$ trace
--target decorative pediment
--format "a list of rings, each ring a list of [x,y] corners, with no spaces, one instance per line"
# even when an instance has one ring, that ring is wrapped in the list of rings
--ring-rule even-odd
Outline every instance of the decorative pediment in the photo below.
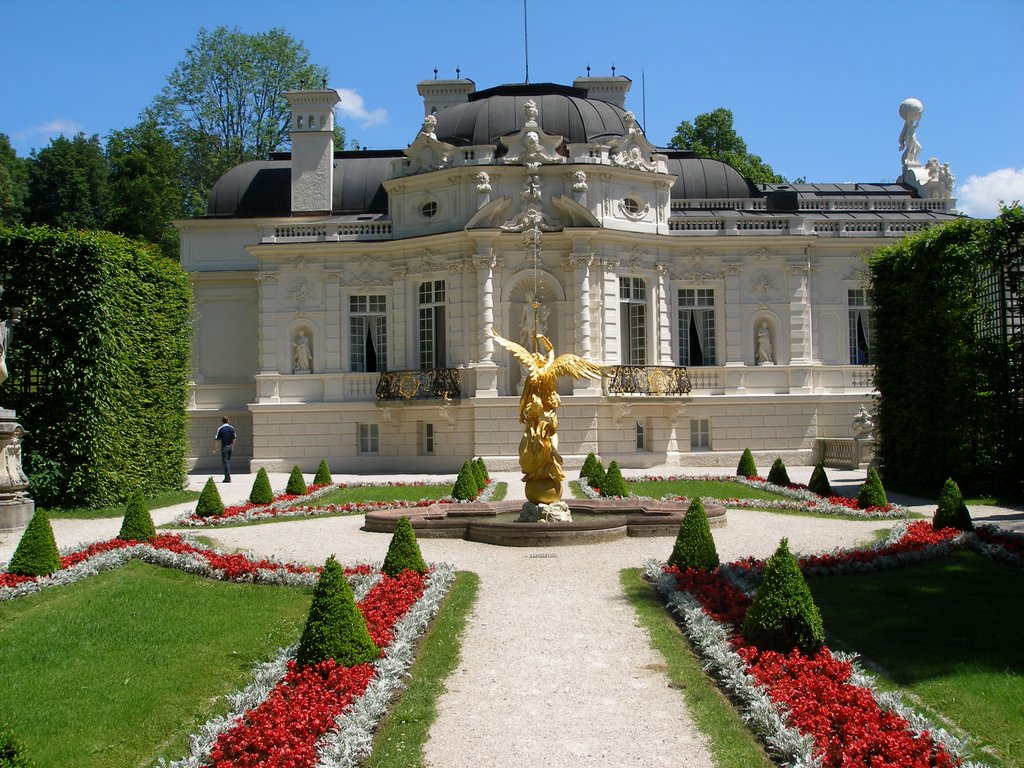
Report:
[[[488,203],[479,209],[470,219],[466,224],[465,229],[469,229],[492,228],[497,226],[497,220],[503,217],[504,213],[510,206],[512,201],[510,197],[503,196]]]
[[[657,148],[648,141],[639,127],[632,112],[626,112],[623,119],[628,132],[621,138],[615,138],[610,142],[611,152],[611,161],[614,165],[628,169],[655,172],[657,167],[651,156],[657,152]]]
[[[600,221],[584,206],[574,200],[563,195],[559,195],[552,198],[551,201],[555,208],[561,213],[568,223],[568,226],[577,227],[600,227]]]
[[[434,131],[436,124],[436,117],[428,115],[425,119],[419,133],[415,139],[404,151],[407,158],[407,171],[412,174],[423,173],[438,170],[449,166],[456,150],[454,146],[438,140]]]
[[[502,159],[505,164],[522,164],[532,168],[544,163],[565,163],[565,158],[557,153],[557,148],[563,143],[563,136],[545,133],[536,120],[538,109],[534,102],[530,99],[524,106],[525,122],[522,129],[517,133],[510,136],[503,136],[498,139],[507,151]]]

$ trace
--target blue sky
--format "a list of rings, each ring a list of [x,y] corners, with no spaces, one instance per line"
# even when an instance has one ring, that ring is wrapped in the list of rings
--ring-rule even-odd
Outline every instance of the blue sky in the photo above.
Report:
[[[1024,2],[1019,0],[917,1],[733,0],[728,3],[657,0],[645,3],[529,0],[529,81],[570,83],[590,66],[593,75],[621,74],[634,80],[627,102],[655,144],[667,143],[679,122],[721,106],[729,107],[749,148],[787,177],[827,182],[895,180],[900,171],[898,105],[912,95],[926,105],[918,133],[922,161],[933,155],[952,165],[962,211],[979,216],[993,215],[997,199],[1024,199]],[[132,125],[160,90],[201,27],[237,26],[247,33],[282,27],[308,47],[313,62],[329,68],[329,85],[343,93],[339,117],[350,138],[369,148],[402,148],[414,138],[424,114],[415,83],[425,79],[455,77],[456,66],[481,89],[525,79],[523,9],[520,2],[379,2],[287,3],[258,0],[182,0],[171,3],[107,0],[89,2],[0,0],[5,42],[0,48],[1,130],[23,156],[61,133],[105,134]]]

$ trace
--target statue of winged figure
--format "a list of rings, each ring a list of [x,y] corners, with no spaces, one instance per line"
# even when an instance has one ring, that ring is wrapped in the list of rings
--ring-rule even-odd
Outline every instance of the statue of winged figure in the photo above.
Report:
[[[492,338],[528,370],[520,400],[520,422],[525,425],[519,450],[521,467],[523,471],[527,498],[537,504],[550,504],[560,500],[565,477],[558,449],[557,427],[558,423],[556,411],[561,401],[557,391],[557,379],[563,377],[599,379],[602,375],[602,366],[573,354],[555,356],[553,346],[543,334],[537,333],[538,351],[532,352],[492,331]]]

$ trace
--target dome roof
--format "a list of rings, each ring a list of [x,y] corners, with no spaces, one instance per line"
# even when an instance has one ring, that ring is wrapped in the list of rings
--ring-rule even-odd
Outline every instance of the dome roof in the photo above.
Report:
[[[762,192],[752,183],[743,177],[735,168],[721,161],[695,157],[692,153],[666,150],[668,173],[678,176],[671,189],[671,199],[746,199],[763,196]]]
[[[442,110],[435,115],[437,122],[435,133],[439,140],[458,146],[496,144],[500,136],[512,134],[521,130],[526,119],[522,108],[531,98],[539,109],[538,122],[546,133],[562,135],[567,143],[585,143],[602,137],[621,136],[627,132],[622,117],[626,111],[608,102],[587,98],[587,90],[548,83],[543,84],[505,85],[472,93],[468,102],[455,105]]]
[[[208,197],[207,217],[238,217],[291,216],[291,158],[246,162],[231,169],[219,178]],[[340,152],[335,154],[333,180],[333,214],[387,213],[387,195],[381,182],[389,176],[393,156],[403,156],[399,150],[378,152]]]

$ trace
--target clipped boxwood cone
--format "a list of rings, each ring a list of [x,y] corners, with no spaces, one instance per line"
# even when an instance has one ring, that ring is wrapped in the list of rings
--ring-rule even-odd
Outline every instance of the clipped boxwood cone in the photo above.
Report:
[[[751,478],[757,476],[757,470],[755,462],[751,452],[749,448],[745,448],[742,454],[738,465],[736,474],[740,477]]]
[[[422,574],[427,571],[427,566],[420,551],[414,530],[408,518],[403,515],[398,521],[384,561],[380,571],[390,576],[396,576],[406,570],[413,570]]]
[[[249,502],[260,505],[266,505],[272,503],[274,497],[268,474],[265,468],[261,467],[258,471],[248,498]]]
[[[301,471],[298,465],[295,465],[292,470],[286,488],[286,493],[293,495],[304,495],[308,493],[308,488]]]
[[[319,464],[313,480],[313,485],[329,485],[333,482],[329,467],[326,460],[322,459]]]
[[[865,483],[861,487],[858,496],[858,507],[861,509],[867,509],[871,507],[886,507],[888,503],[884,488],[877,472],[873,466],[868,469]]]
[[[315,587],[311,607],[300,639],[296,660],[299,666],[314,664],[333,658],[340,666],[351,666],[364,663],[372,663],[381,656],[370,635],[365,620],[356,603],[343,569],[333,555],[328,558]]]
[[[784,487],[790,485],[790,479],[784,463],[781,457],[777,457],[771,466],[767,479],[769,483]]]
[[[207,480],[207,481],[200,495],[195,513],[198,517],[209,517],[222,515],[224,511],[224,506],[212,477]]]
[[[8,565],[8,573],[26,576],[48,576],[61,568],[60,556],[48,516],[42,509],[37,508],[24,532]]]
[[[156,529],[150,513],[144,503],[140,494],[134,494],[128,503],[118,538],[125,541],[148,541],[156,537]]]
[[[695,498],[690,504],[680,525],[676,540],[668,564],[677,566],[682,572],[689,568],[708,570],[717,567],[720,563],[704,506],[700,498]]]
[[[822,462],[818,462],[813,471],[808,484],[808,490],[818,495],[826,498],[833,495],[831,486],[826,473]]]

